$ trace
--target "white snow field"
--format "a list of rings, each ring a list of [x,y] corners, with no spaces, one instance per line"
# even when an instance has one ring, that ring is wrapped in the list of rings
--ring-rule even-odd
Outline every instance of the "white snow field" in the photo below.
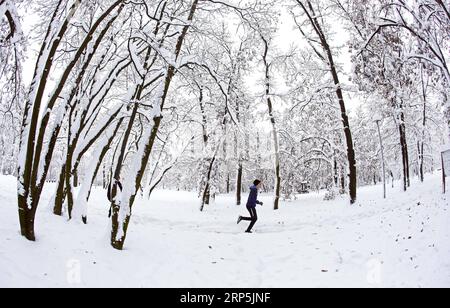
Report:
[[[449,195],[441,194],[440,175],[427,176],[425,184],[415,182],[407,193],[400,192],[400,185],[390,190],[388,200],[382,200],[381,186],[360,188],[358,205],[350,206],[345,198],[330,202],[323,201],[323,194],[302,195],[296,202],[282,202],[280,211],[274,212],[270,207],[271,196],[260,197],[266,206],[258,208],[260,219],[253,234],[244,234],[246,222],[236,226],[237,215],[246,213],[245,207],[233,207],[233,196],[222,196],[202,214],[198,209],[199,203],[194,193],[167,191],[157,191],[151,202],[139,201],[134,208],[125,251],[116,251],[109,247],[109,221],[107,217],[108,207],[104,191],[96,188],[89,206],[89,223],[86,227],[80,222],[53,216],[47,204],[52,189],[50,185],[37,215],[36,231],[38,239],[35,244],[20,238],[15,194],[16,182],[14,177],[0,177],[0,287],[218,287],[222,288],[299,287],[450,287],[450,226]]]

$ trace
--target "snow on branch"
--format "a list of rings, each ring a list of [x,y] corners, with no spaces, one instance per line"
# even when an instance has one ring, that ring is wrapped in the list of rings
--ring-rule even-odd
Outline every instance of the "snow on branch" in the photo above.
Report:
[[[0,4],[0,21],[5,17],[9,27],[9,33],[4,37],[0,37],[0,46],[8,44],[14,45],[15,44],[23,39],[23,33],[20,20],[19,15],[17,11],[17,8],[14,2],[10,0],[2,0]]]

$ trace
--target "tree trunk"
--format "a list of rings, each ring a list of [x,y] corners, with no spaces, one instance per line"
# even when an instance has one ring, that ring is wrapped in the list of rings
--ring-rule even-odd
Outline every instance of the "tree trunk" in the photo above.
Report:
[[[26,209],[24,208],[28,205],[25,203],[19,204],[19,218],[21,231],[21,235],[23,236],[30,241],[36,241],[34,227],[35,215],[35,211]]]
[[[420,180],[423,184],[424,180],[424,173],[425,173],[424,169],[425,141],[426,135],[427,115],[426,111],[427,103],[427,91],[429,79],[426,82],[424,76],[423,69],[423,65],[421,65],[421,75],[422,87],[423,107],[422,130],[422,134],[420,143],[418,144],[419,156],[419,174]]]
[[[407,191],[407,189],[410,185],[409,159],[408,148],[406,136],[406,128],[404,120],[405,120],[403,111],[401,113],[400,118],[401,122],[399,126],[400,137],[400,141],[402,156],[403,178],[403,187],[404,191]]]
[[[100,145],[101,151],[97,159],[92,163],[95,163],[95,167],[93,171],[89,170],[88,171],[87,177],[84,182],[77,199],[77,204],[76,206],[81,208],[84,210],[81,214],[83,223],[87,224],[88,217],[87,212],[87,205],[90,198],[91,193],[94,182],[101,167],[103,163],[104,159],[106,155],[110,149],[112,143],[123,122],[123,117],[118,122],[110,137],[107,141]],[[103,181],[106,182],[105,178],[106,176],[105,168],[103,168]],[[108,185],[104,184],[104,189],[106,189]],[[84,187],[87,186],[88,188]],[[96,157],[96,155],[93,156]],[[92,174],[89,173],[92,172]]]
[[[65,170],[65,175],[64,179],[65,183],[65,196],[67,199],[67,208],[69,219],[69,220],[72,219],[72,213],[74,204],[73,189],[71,178],[72,176],[70,171],[70,167],[67,166],[72,163],[70,162],[72,161],[68,161]],[[63,203],[64,203],[65,199],[62,199]]]
[[[150,158],[161,123],[162,119],[162,115],[155,115],[153,119],[154,125],[146,138],[143,138],[142,157],[137,157],[140,161],[140,167],[136,174],[131,175],[134,179],[135,186],[130,196],[123,196],[122,204],[118,205],[113,201],[112,229],[111,234],[111,244],[114,249],[122,250],[126,239],[128,227],[130,221],[132,210],[136,196],[141,186],[141,183]],[[184,27],[178,39],[175,49],[175,62],[179,58],[184,41],[190,27],[190,23],[193,19],[196,11],[199,0],[194,0],[191,7],[188,19],[188,23]],[[158,109],[162,111],[164,107],[169,91],[172,80],[176,72],[176,67],[169,65],[163,84],[163,90],[159,102],[156,102]],[[124,215],[119,218],[119,213],[122,209]]]
[[[203,211],[205,206],[210,204],[211,194],[211,186],[210,184],[213,167],[216,160],[216,156],[217,152],[216,153],[212,159],[210,159],[207,175],[205,187],[202,198],[202,203],[200,209],[200,211]]]
[[[52,31],[58,22],[58,15],[60,12],[63,1],[60,0],[57,5],[48,27],[46,36],[40,50],[32,82],[26,98],[21,129],[21,134],[19,150],[19,157],[24,156],[18,162],[18,198],[19,218],[22,236],[26,237],[29,241],[35,241],[34,226],[34,216],[36,203],[33,200],[32,191],[36,184],[31,182],[31,177],[35,145],[36,132],[39,116],[41,104],[52,65],[54,56],[60,43],[60,38],[53,39],[54,32]],[[60,28],[59,34],[63,36],[71,18],[67,18]],[[43,69],[39,66],[46,63]],[[48,54],[45,50],[49,50]]]
[[[339,176],[338,167],[338,163],[336,158],[334,158],[334,175],[333,173],[334,183],[335,187],[338,188],[339,184]]]
[[[318,14],[317,15],[310,1],[307,1],[308,8],[301,1],[297,1],[307,15],[310,22],[319,38],[327,59],[322,59],[329,67],[336,89],[336,93],[340,108],[345,137],[346,138],[349,173],[349,191],[351,204],[355,204],[357,197],[357,176],[356,157],[350,125],[343,93],[337,69],[335,64],[334,57],[326,36],[322,29]]]
[[[441,157],[442,171],[442,177],[443,189],[443,193],[446,194],[446,178],[447,176],[445,168],[444,159],[444,155],[445,154],[441,153]]]
[[[58,216],[62,216],[62,211],[63,205],[65,198],[65,181],[66,169],[66,165],[65,163],[62,167],[58,181],[55,199],[54,202],[54,206],[53,213]]]
[[[356,156],[354,148],[353,139],[350,127],[349,119],[347,113],[344,98],[340,84],[337,72],[333,62],[330,60],[332,68],[332,74],[335,80],[335,84],[337,87],[336,93],[339,100],[341,111],[342,120],[343,124],[347,147],[347,151],[349,168],[349,184],[350,200],[351,204],[355,204],[357,197],[357,177]],[[331,51],[329,51],[330,58],[332,59]]]
[[[124,199],[128,197],[122,198],[123,203],[119,205],[113,201],[112,210],[113,208],[112,219],[111,244],[114,249],[122,250],[126,239],[128,226],[131,216],[132,207],[134,204],[137,193],[139,191],[140,185],[152,151],[161,123],[162,117],[154,117],[154,125],[151,131],[149,139],[145,145],[144,152],[141,162],[141,167],[136,176],[135,181],[136,185],[134,191],[128,199]],[[123,218],[119,221],[119,211],[122,209],[126,209],[126,213]],[[170,78],[170,73],[169,75],[170,79],[166,79],[166,86],[171,86],[167,82],[172,79],[173,75]],[[166,94],[162,98],[162,102],[165,102]]]
[[[73,187],[77,188],[79,186],[79,182],[78,169],[74,169],[73,172]]]
[[[72,123],[74,108],[71,108],[68,121],[69,122],[68,129],[68,133],[67,152],[65,166],[66,164],[65,173],[65,182],[67,199],[68,211],[69,220],[72,219],[72,213],[74,200],[73,195],[73,188],[71,180],[72,176],[73,156],[74,148],[75,146],[71,139],[72,133]]]
[[[265,90],[270,120],[272,127],[272,134],[274,145],[275,167],[275,181],[274,204],[274,210],[278,210],[281,190],[281,178],[280,174],[281,170],[280,165],[280,160],[278,131],[276,126],[276,122],[274,112],[272,100],[270,96],[271,95],[270,91],[271,87],[270,65],[267,58],[269,51],[269,44],[267,40],[261,35],[263,41],[265,46],[263,61],[265,65],[265,75],[266,79]]]
[[[346,188],[346,178],[345,173],[342,169],[341,178],[340,176],[341,188],[341,194],[345,194]]]
[[[237,175],[236,190],[236,202],[238,206],[240,206],[242,202],[242,185],[243,171],[243,167],[242,162],[239,162]]]
[[[49,134],[47,134],[47,130],[54,106],[59,99],[69,77],[82,56],[88,54],[83,67],[76,77],[76,81],[68,98],[67,105],[71,102],[86,70],[105,34],[112,24],[112,20],[101,32],[94,46],[87,53],[86,51],[100,25],[114,10],[120,3],[119,14],[125,4],[123,0],[119,0],[114,3],[99,17],[86,36],[72,60],[64,70],[55,90],[47,102],[46,111],[42,116],[42,120],[40,121],[42,103],[54,59],[60,43],[67,30],[71,20],[78,8],[81,1],[76,1],[68,11],[66,17],[56,33],[51,31],[57,21],[62,1],[60,1],[51,20],[37,63],[32,83],[26,100],[23,117],[20,146],[18,181],[18,205],[22,232],[27,239],[35,240],[34,231],[34,219],[51,162],[54,150],[64,116],[58,119]],[[50,135],[50,141],[45,143],[45,135]],[[50,50],[46,55],[45,50]],[[33,229],[28,225],[33,224]],[[64,113],[68,110],[66,106]],[[119,16],[116,15],[113,20]]]
[[[424,143],[423,141],[418,144],[419,149],[419,177],[421,182],[423,183],[424,181]]]

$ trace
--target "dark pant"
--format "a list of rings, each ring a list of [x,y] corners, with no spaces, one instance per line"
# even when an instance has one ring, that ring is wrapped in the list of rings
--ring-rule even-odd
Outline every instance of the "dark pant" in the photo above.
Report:
[[[258,219],[257,214],[256,208],[247,208],[249,212],[251,217],[242,217],[242,220],[247,221],[251,221],[250,225],[247,230],[247,232],[250,232],[256,223]]]

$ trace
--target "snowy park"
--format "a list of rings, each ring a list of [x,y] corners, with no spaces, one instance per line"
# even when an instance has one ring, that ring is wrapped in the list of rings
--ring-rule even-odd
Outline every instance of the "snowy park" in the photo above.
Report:
[[[254,290],[285,288],[450,288],[450,4],[448,0],[381,0],[371,1],[347,0],[0,0],[0,288],[130,288],[212,288]],[[232,303],[270,302],[271,293],[229,293]],[[177,300],[183,303],[205,300],[212,305],[214,298],[192,292]]]
[[[260,207],[259,212],[261,217],[253,234],[243,234],[245,227],[236,225],[237,216],[245,213],[243,208],[233,205],[233,196],[223,196],[203,214],[199,212],[196,194],[171,191],[157,191],[151,201],[138,201],[135,208],[128,241],[124,252],[114,252],[108,244],[109,228],[107,201],[101,189],[95,190],[89,210],[90,223],[86,226],[79,222],[70,222],[53,216],[50,209],[43,206],[36,227],[41,235],[35,244],[19,239],[14,202],[15,187],[10,178],[2,177],[0,224],[0,287],[123,287],[234,288],[355,287],[373,288],[386,287],[450,287],[450,196],[441,195],[440,176],[433,176],[428,184],[414,183],[410,193],[402,193],[399,187],[388,190],[391,195],[386,201],[381,198],[381,186],[361,189],[361,200],[350,208],[344,198],[331,202],[323,201],[323,192],[302,196],[296,202],[282,203],[283,210],[275,213],[270,207]],[[269,202],[272,196],[262,195],[261,200]]]

